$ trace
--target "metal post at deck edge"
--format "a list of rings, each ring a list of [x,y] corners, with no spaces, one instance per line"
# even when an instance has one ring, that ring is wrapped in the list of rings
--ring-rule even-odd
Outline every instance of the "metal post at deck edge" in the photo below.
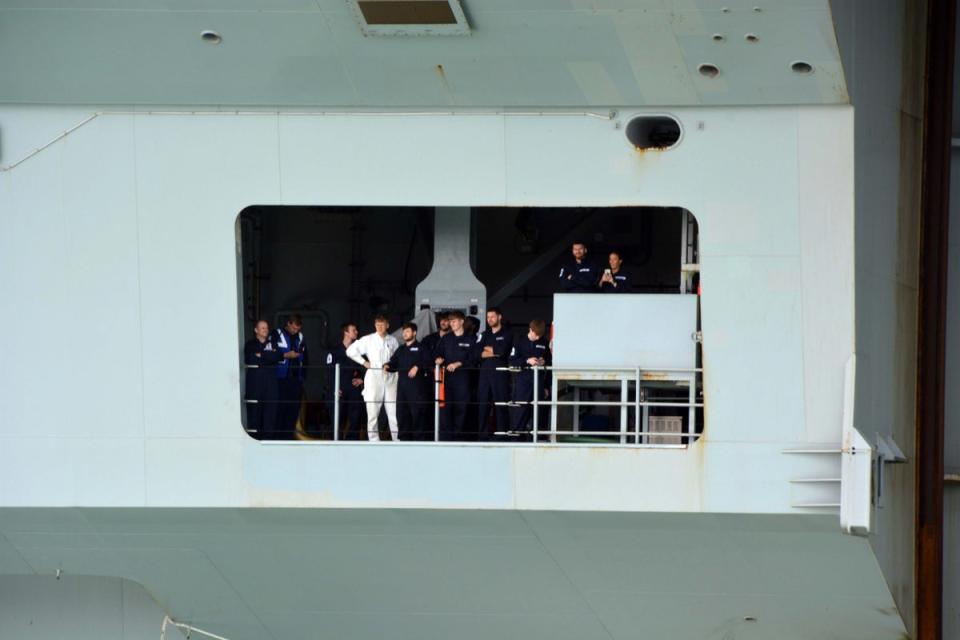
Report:
[[[434,403],[435,407],[434,418],[434,430],[435,442],[439,442],[439,399],[440,377],[440,364],[435,365],[434,378]]]
[[[641,399],[641,372],[640,367],[637,367],[635,371],[635,401],[634,405],[635,413],[635,430],[636,432],[635,441],[636,446],[640,444],[640,435],[641,413],[642,411],[640,403]],[[644,425],[644,430],[646,430],[646,425]]]
[[[335,367],[334,394],[335,399],[334,406],[334,422],[333,433],[334,441],[338,441],[339,437],[340,411],[341,390],[340,385],[340,364],[336,362]]]
[[[918,312],[915,491],[916,495],[915,530],[915,615],[917,640],[941,640],[943,632],[944,432],[945,379],[949,208],[951,173],[951,151],[956,15],[956,0],[930,0],[926,5],[926,27],[920,193]],[[916,3],[914,10],[923,11],[923,3]]]
[[[538,366],[533,366],[533,435],[532,439],[533,443],[538,443],[539,409],[538,397],[539,393],[538,384]]]

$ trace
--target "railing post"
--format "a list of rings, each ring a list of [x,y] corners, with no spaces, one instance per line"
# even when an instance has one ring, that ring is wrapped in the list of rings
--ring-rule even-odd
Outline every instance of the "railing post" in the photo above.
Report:
[[[436,363],[434,373],[434,430],[435,442],[439,442],[440,407],[439,406],[440,373],[441,369],[439,364]]]
[[[532,404],[533,408],[533,430],[532,439],[533,443],[538,443],[539,412],[539,404],[538,400],[539,392],[539,375],[538,377],[539,366],[535,365],[533,368],[533,400]]]
[[[340,409],[341,392],[340,383],[340,376],[341,374],[339,362],[335,364],[334,387],[334,396],[335,400],[334,405],[334,414],[333,418],[334,422],[333,429],[333,435],[334,441],[339,441]]]
[[[641,389],[641,372],[640,367],[635,367],[635,399],[634,403],[635,415],[635,446],[640,444],[641,405],[640,403]]]
[[[625,445],[627,441],[628,425],[628,415],[629,409],[628,405],[629,387],[629,380],[627,376],[622,376],[621,381],[620,408],[620,443]]]
[[[690,382],[690,386],[688,400],[689,404],[688,411],[688,434],[687,445],[691,446],[695,438],[696,400],[696,380],[697,374],[695,370],[691,373]]]

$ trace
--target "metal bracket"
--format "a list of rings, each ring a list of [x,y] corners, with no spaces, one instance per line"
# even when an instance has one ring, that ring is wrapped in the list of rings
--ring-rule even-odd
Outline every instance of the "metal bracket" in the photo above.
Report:
[[[884,496],[883,491],[885,484],[884,477],[885,465],[890,464],[900,464],[906,462],[906,458],[902,451],[891,438],[878,432],[877,435],[876,457],[874,463],[874,488],[873,503],[876,508],[883,508],[884,504]]]

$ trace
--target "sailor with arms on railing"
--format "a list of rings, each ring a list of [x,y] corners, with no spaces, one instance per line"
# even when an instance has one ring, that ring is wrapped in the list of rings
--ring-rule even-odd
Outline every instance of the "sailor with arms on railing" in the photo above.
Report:
[[[440,340],[435,351],[435,363],[443,365],[444,373],[445,406],[441,418],[444,439],[461,439],[465,436],[464,429],[466,422],[467,408],[471,393],[469,369],[476,366],[477,362],[476,336],[468,336],[464,330],[465,315],[460,311],[456,310],[449,313],[451,331]]]
[[[523,405],[511,407],[511,429],[516,432],[529,431],[534,408],[528,403],[533,401],[535,392],[545,400],[548,396],[547,375],[538,376],[537,385],[538,389],[534,390],[534,376],[531,368],[549,366],[553,363],[546,333],[546,324],[544,320],[534,319],[529,323],[527,335],[516,340],[510,356],[510,366],[522,368],[514,381],[513,401]]]
[[[341,415],[346,411],[347,421],[347,428],[339,432],[343,440],[359,440],[362,428],[363,410],[363,371],[346,353],[347,348],[358,339],[358,326],[349,320],[341,325],[341,342],[333,346],[327,356],[329,412],[332,417],[336,414],[332,404],[339,398]],[[339,389],[334,389],[334,373],[330,367],[340,366],[340,380]]]
[[[478,440],[484,441],[492,439],[492,432],[486,425],[491,408],[494,408],[494,417],[497,430],[506,429],[509,425],[509,415],[505,404],[509,399],[510,380],[508,372],[501,369],[507,367],[514,340],[513,333],[502,326],[502,312],[496,307],[492,307],[486,312],[487,330],[482,333],[479,342],[481,367],[479,376],[478,393],[479,412],[478,419]]]
[[[439,342],[450,330],[449,317],[449,312],[445,311],[440,311],[436,316],[438,331],[427,335],[420,339],[420,343],[423,348],[431,358],[435,355],[436,349]]]
[[[354,361],[367,369],[364,379],[363,397],[366,402],[368,425],[368,441],[379,441],[378,421],[381,407],[385,409],[393,442],[399,440],[396,410],[397,392],[397,375],[384,369],[384,367],[399,347],[399,342],[393,336],[388,334],[389,322],[385,315],[379,313],[375,319],[375,332],[362,337],[347,348],[346,355]]]
[[[429,433],[427,429],[426,410],[428,401],[432,400],[429,393],[429,381],[433,370],[431,357],[416,339],[418,327],[416,323],[407,322],[402,325],[402,336],[404,344],[399,347],[385,367],[389,371],[395,372],[398,376],[397,410],[399,431],[403,440],[427,440]]]
[[[246,342],[244,348],[244,362],[246,366],[245,385],[245,393],[247,420],[246,428],[251,433],[256,432],[258,439],[268,439],[272,437],[276,422],[277,378],[274,368],[281,359],[281,354],[276,347],[270,333],[268,321],[261,319],[256,322],[254,328],[254,337]]]

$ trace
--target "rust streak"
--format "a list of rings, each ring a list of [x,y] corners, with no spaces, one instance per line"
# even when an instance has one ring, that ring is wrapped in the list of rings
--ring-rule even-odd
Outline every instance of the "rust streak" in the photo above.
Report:
[[[449,104],[457,104],[448,81],[445,70],[442,64],[437,64],[435,68],[437,75],[438,75],[444,90],[448,98]]]

